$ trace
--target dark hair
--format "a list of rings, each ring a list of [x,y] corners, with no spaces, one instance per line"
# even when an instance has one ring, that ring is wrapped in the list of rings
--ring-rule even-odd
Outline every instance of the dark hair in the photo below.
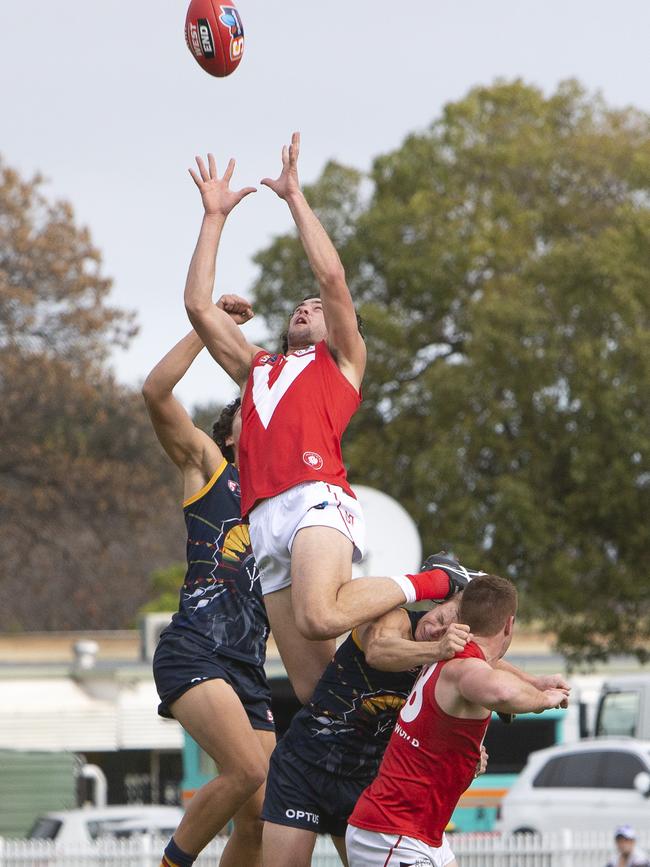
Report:
[[[286,354],[288,350],[288,331],[284,331],[281,336],[281,340],[282,354]],[[294,311],[290,314],[289,319],[290,320],[296,307],[308,300],[316,299],[321,300],[320,295],[316,293],[314,294],[310,294],[306,296],[294,307]],[[356,312],[357,326],[360,334],[364,338],[363,323],[363,318]]]
[[[226,441],[232,434],[233,420],[241,404],[241,398],[239,397],[224,407],[213,425],[212,432],[212,438],[219,447],[226,460],[232,464],[235,458],[233,444],[226,445]]]
[[[458,618],[460,622],[468,625],[473,633],[478,636],[489,637],[496,635],[505,625],[509,617],[515,615],[517,608],[517,591],[513,583],[509,580],[496,575],[476,576],[466,587],[460,597],[460,601]]]

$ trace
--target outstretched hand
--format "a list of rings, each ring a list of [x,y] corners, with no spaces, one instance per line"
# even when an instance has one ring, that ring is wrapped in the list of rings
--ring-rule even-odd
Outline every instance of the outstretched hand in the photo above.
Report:
[[[300,132],[293,132],[290,146],[284,145],[282,149],[282,169],[281,173],[277,179],[265,178],[261,180],[261,184],[266,185],[276,193],[280,198],[285,199],[292,194],[300,191],[300,187],[297,166],[300,147]]]
[[[570,686],[566,679],[560,674],[554,674],[550,675],[541,675],[536,677],[534,684],[539,690],[543,691],[549,689],[561,689],[570,693]]]
[[[236,205],[246,196],[256,191],[255,187],[245,187],[238,191],[230,190],[229,186],[235,167],[235,159],[230,159],[222,178],[218,177],[214,155],[209,152],[207,169],[202,157],[197,156],[196,161],[199,173],[190,167],[189,172],[200,192],[206,216],[221,216],[225,218]]]
[[[223,310],[230,316],[237,325],[243,324],[249,321],[254,315],[250,302],[240,296],[231,294],[222,295],[216,303],[216,307]]]
[[[569,690],[560,688],[549,688],[542,690],[548,703],[546,707],[547,709],[556,708],[560,708],[564,709],[568,707],[569,699]]]

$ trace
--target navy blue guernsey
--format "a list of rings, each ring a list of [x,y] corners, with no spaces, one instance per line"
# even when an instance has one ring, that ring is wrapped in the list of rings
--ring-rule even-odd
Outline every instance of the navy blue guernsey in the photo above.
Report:
[[[416,680],[420,667],[404,672],[379,671],[368,664],[353,632],[337,650],[318,683],[310,702],[298,712],[281,742],[282,746],[290,749],[305,762],[335,775],[370,782],[376,775],[398,715]],[[426,612],[408,612],[413,633],[418,622]]]
[[[185,635],[189,634],[206,651],[263,666],[269,628],[259,580],[259,572],[252,552],[248,524],[241,519],[239,476],[236,467],[224,460],[208,483],[196,494],[183,503],[187,534],[187,573],[180,591],[179,609],[167,630],[182,630]]]

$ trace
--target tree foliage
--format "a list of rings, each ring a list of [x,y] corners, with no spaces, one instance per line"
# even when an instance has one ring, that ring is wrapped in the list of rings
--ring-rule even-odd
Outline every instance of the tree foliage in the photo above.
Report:
[[[149,597],[149,574],[154,567],[177,559],[182,541],[178,486],[153,437],[140,395],[115,383],[105,363],[114,344],[124,344],[135,331],[132,317],[107,305],[110,281],[102,275],[100,255],[93,246],[87,230],[77,227],[69,204],[47,202],[41,191],[41,179],[21,180],[15,172],[0,163],[0,426],[3,434],[0,461],[0,584],[3,596],[0,624],[1,629],[51,629],[123,626],[130,622],[137,607]]]
[[[152,599],[140,608],[140,614],[160,612],[164,613],[173,612],[178,608],[179,596],[179,589],[183,584],[186,572],[186,564],[179,562],[154,571],[151,576],[151,585]]]
[[[65,360],[78,372],[89,373],[89,367],[105,362],[110,348],[116,343],[124,345],[135,333],[133,316],[105,305],[111,282],[100,274],[101,255],[92,244],[88,229],[76,227],[71,206],[65,201],[49,202],[41,192],[42,179],[38,176],[25,182],[14,170],[0,163],[0,346],[14,348],[49,359]]]
[[[417,520],[427,549],[452,548],[467,561],[515,578],[525,615],[539,617],[556,633],[559,647],[573,659],[604,656],[613,651],[644,653],[650,632],[647,516],[650,512],[650,118],[635,109],[615,110],[573,82],[564,82],[551,97],[519,81],[474,89],[463,100],[448,105],[427,131],[409,136],[397,150],[377,158],[368,177],[331,163],[307,193],[338,245],[352,291],[366,323],[369,360],[363,408],[351,425],[344,449],[352,480],[380,487],[400,500]],[[258,305],[279,334],[293,305],[313,284],[296,235],[280,236],[256,258],[261,272],[253,290]]]

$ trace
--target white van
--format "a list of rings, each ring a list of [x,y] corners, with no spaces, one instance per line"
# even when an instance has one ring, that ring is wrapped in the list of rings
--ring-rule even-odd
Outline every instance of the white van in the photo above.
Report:
[[[526,766],[503,799],[495,829],[503,833],[546,832],[569,828],[578,831],[596,831],[626,823],[645,828],[650,824],[650,740],[641,741],[630,738],[597,738],[558,746],[531,753]]]

